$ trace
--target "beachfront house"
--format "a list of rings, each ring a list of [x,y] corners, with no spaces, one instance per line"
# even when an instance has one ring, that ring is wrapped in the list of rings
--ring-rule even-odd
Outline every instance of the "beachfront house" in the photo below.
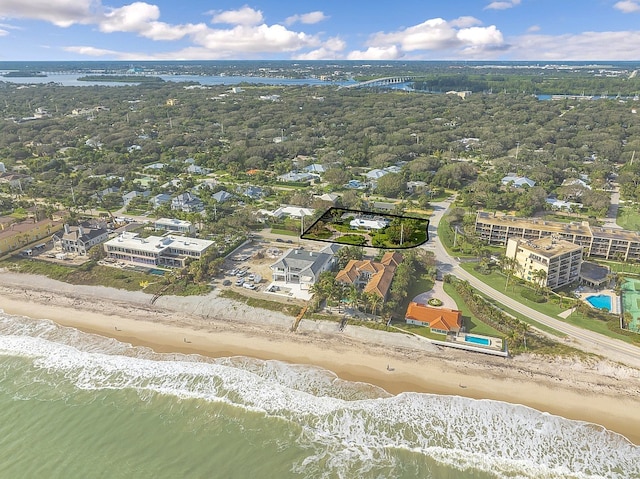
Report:
[[[403,259],[402,254],[395,252],[386,252],[379,263],[371,260],[350,260],[344,268],[336,276],[336,282],[352,285],[361,290],[367,293],[372,293],[377,295],[384,300],[386,300],[397,267]]]
[[[155,221],[154,226],[155,231],[166,231],[178,233],[183,234],[195,234],[196,230],[195,226],[191,222],[183,220],[172,218],[160,218]]]
[[[53,244],[61,248],[63,252],[74,253],[80,255],[87,255],[90,248],[107,240],[108,238],[108,231],[105,224],[96,224],[84,223],[75,227],[65,223],[63,231],[57,233],[52,236]]]
[[[446,335],[450,333],[458,333],[462,326],[462,315],[461,311],[447,308],[437,307],[432,307],[425,304],[414,302],[410,302],[405,315],[405,320],[407,324],[430,327],[431,332]]]
[[[318,280],[321,273],[332,269],[336,262],[334,255],[326,248],[320,252],[311,251],[299,249],[290,249],[276,262],[270,266],[274,281],[283,281],[287,283],[300,284],[301,289],[308,289]]]
[[[206,250],[214,245],[213,241],[181,236],[169,235],[161,237],[156,236],[140,237],[137,233],[125,232],[103,244],[108,258],[136,265],[168,267],[175,268],[183,268],[189,259],[200,259]]]

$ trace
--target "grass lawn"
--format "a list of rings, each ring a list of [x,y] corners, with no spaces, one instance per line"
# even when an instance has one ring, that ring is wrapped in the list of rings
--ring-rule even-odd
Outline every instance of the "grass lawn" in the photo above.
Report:
[[[425,326],[420,326],[411,324],[407,324],[403,322],[398,321],[394,326],[404,331],[424,337],[433,340],[442,341],[446,341],[446,336],[442,334],[432,333],[429,328]]]
[[[407,296],[402,306],[402,312],[403,318],[409,303],[414,298],[420,294],[432,290],[434,282],[426,273],[423,273],[412,282],[407,292]]]
[[[527,287],[517,283],[515,278],[510,279],[508,287],[505,290],[506,278],[503,274],[494,271],[487,275],[474,271],[475,264],[471,263],[462,263],[461,267],[479,279],[493,288],[503,293],[507,296],[533,309],[549,316],[556,317],[562,312],[570,307],[567,301],[563,307],[550,300],[544,303],[537,303],[529,300],[521,296],[521,292],[525,289],[531,289]]]
[[[463,324],[465,325],[467,332],[496,337],[504,338],[504,335],[474,316],[460,295],[456,291],[452,284],[444,283],[444,291],[455,301],[458,308],[462,313]]]
[[[638,206],[626,205],[619,208],[616,223],[623,228],[627,230],[631,230],[636,231],[640,230],[640,209]]]

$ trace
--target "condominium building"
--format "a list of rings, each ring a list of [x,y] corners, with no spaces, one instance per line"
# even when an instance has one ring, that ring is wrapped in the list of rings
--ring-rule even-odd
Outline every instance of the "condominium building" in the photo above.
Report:
[[[529,218],[522,218],[485,212],[478,212],[476,220],[475,229],[480,238],[491,244],[506,245],[509,238],[517,238],[531,240],[553,236],[583,247],[586,255],[596,257],[621,261],[640,260],[640,233],[633,231],[592,226],[587,221],[567,223]]]
[[[515,259],[518,265],[514,270],[514,275],[523,279],[551,289],[555,289],[570,284],[579,280],[583,247],[554,237],[546,237],[534,240],[512,238],[507,241],[506,257]],[[545,272],[540,275],[539,271]]]
[[[135,264],[151,266],[178,267],[184,267],[189,258],[200,259],[206,250],[213,245],[214,241],[170,235],[162,237],[150,236],[145,238],[139,237],[137,233],[125,232],[105,243],[104,247],[108,258]]]

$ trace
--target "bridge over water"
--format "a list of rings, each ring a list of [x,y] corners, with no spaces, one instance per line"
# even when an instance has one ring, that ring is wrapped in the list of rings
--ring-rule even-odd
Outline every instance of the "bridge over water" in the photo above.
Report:
[[[415,77],[411,76],[394,76],[390,77],[379,78],[348,85],[344,85],[338,88],[340,89],[345,88],[353,88],[376,87],[383,87],[391,85],[405,83],[414,80]]]

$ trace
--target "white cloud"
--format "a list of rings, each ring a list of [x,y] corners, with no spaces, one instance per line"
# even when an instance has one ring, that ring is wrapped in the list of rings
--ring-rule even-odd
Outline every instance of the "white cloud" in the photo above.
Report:
[[[83,55],[92,56],[110,56],[119,55],[119,52],[112,50],[102,49],[89,46],[69,46],[62,49],[66,51]]]
[[[494,1],[487,5],[484,9],[503,10],[512,8],[520,4],[521,0],[506,0],[502,1]]]
[[[292,59],[301,60],[313,60],[336,59],[342,58],[342,52],[346,47],[346,43],[338,37],[333,37],[326,41],[320,48],[304,53],[294,55]]]
[[[316,37],[300,32],[294,32],[280,25],[269,26],[264,24],[257,26],[248,26],[238,25],[231,29],[209,29],[198,32],[192,36],[193,41],[198,45],[212,50],[217,49],[230,50],[239,53],[274,52],[293,51],[308,47],[318,46],[320,42]]]
[[[473,26],[481,25],[482,21],[474,17],[470,16],[462,16],[449,22],[450,26],[461,28],[465,28]]]
[[[637,46],[640,42],[640,31],[613,31],[611,32],[585,32],[577,34],[553,35],[526,35],[510,39],[509,58],[521,60],[577,61],[584,60],[608,60],[612,61],[637,60],[638,54]],[[610,47],[615,44],[615,48]]]
[[[285,25],[291,25],[295,23],[299,22],[303,24],[315,24],[330,18],[321,11],[314,11],[304,14],[298,14],[288,17],[285,21]]]
[[[640,3],[636,0],[623,0],[618,2],[614,6],[614,8],[619,10],[625,13],[632,13],[640,11]]]
[[[1,36],[5,36],[9,35],[9,32],[7,30],[0,29],[0,38]]]
[[[485,49],[490,50],[504,46],[504,40],[502,34],[495,26],[481,27],[469,25],[478,25],[480,21],[472,17],[462,17],[449,22],[441,18],[430,19],[420,24],[399,31],[387,33],[381,32],[374,34],[368,42],[368,47],[374,47],[391,52],[390,47],[394,46],[398,55],[403,56],[405,52],[419,52],[423,51],[438,52],[447,51],[448,55],[455,56],[455,52],[465,55],[473,52],[474,56],[481,54]],[[465,28],[460,28],[461,25],[470,26]],[[372,50],[373,55],[379,50]]]
[[[370,47],[364,51],[353,51],[348,54],[347,59],[352,60],[392,60],[401,58],[402,54],[398,47],[393,45],[386,47]]]
[[[0,3],[0,17],[11,18],[27,18],[48,21],[60,27],[68,27],[77,23],[89,23],[92,17],[96,3],[94,0],[2,0]]]
[[[217,24],[246,25],[256,25],[262,23],[264,19],[261,11],[253,9],[246,5],[237,10],[232,10],[216,13],[212,19],[212,23]]]
[[[534,33],[532,32],[537,32],[541,30],[541,27],[538,25],[531,25],[527,30],[527,32]]]

